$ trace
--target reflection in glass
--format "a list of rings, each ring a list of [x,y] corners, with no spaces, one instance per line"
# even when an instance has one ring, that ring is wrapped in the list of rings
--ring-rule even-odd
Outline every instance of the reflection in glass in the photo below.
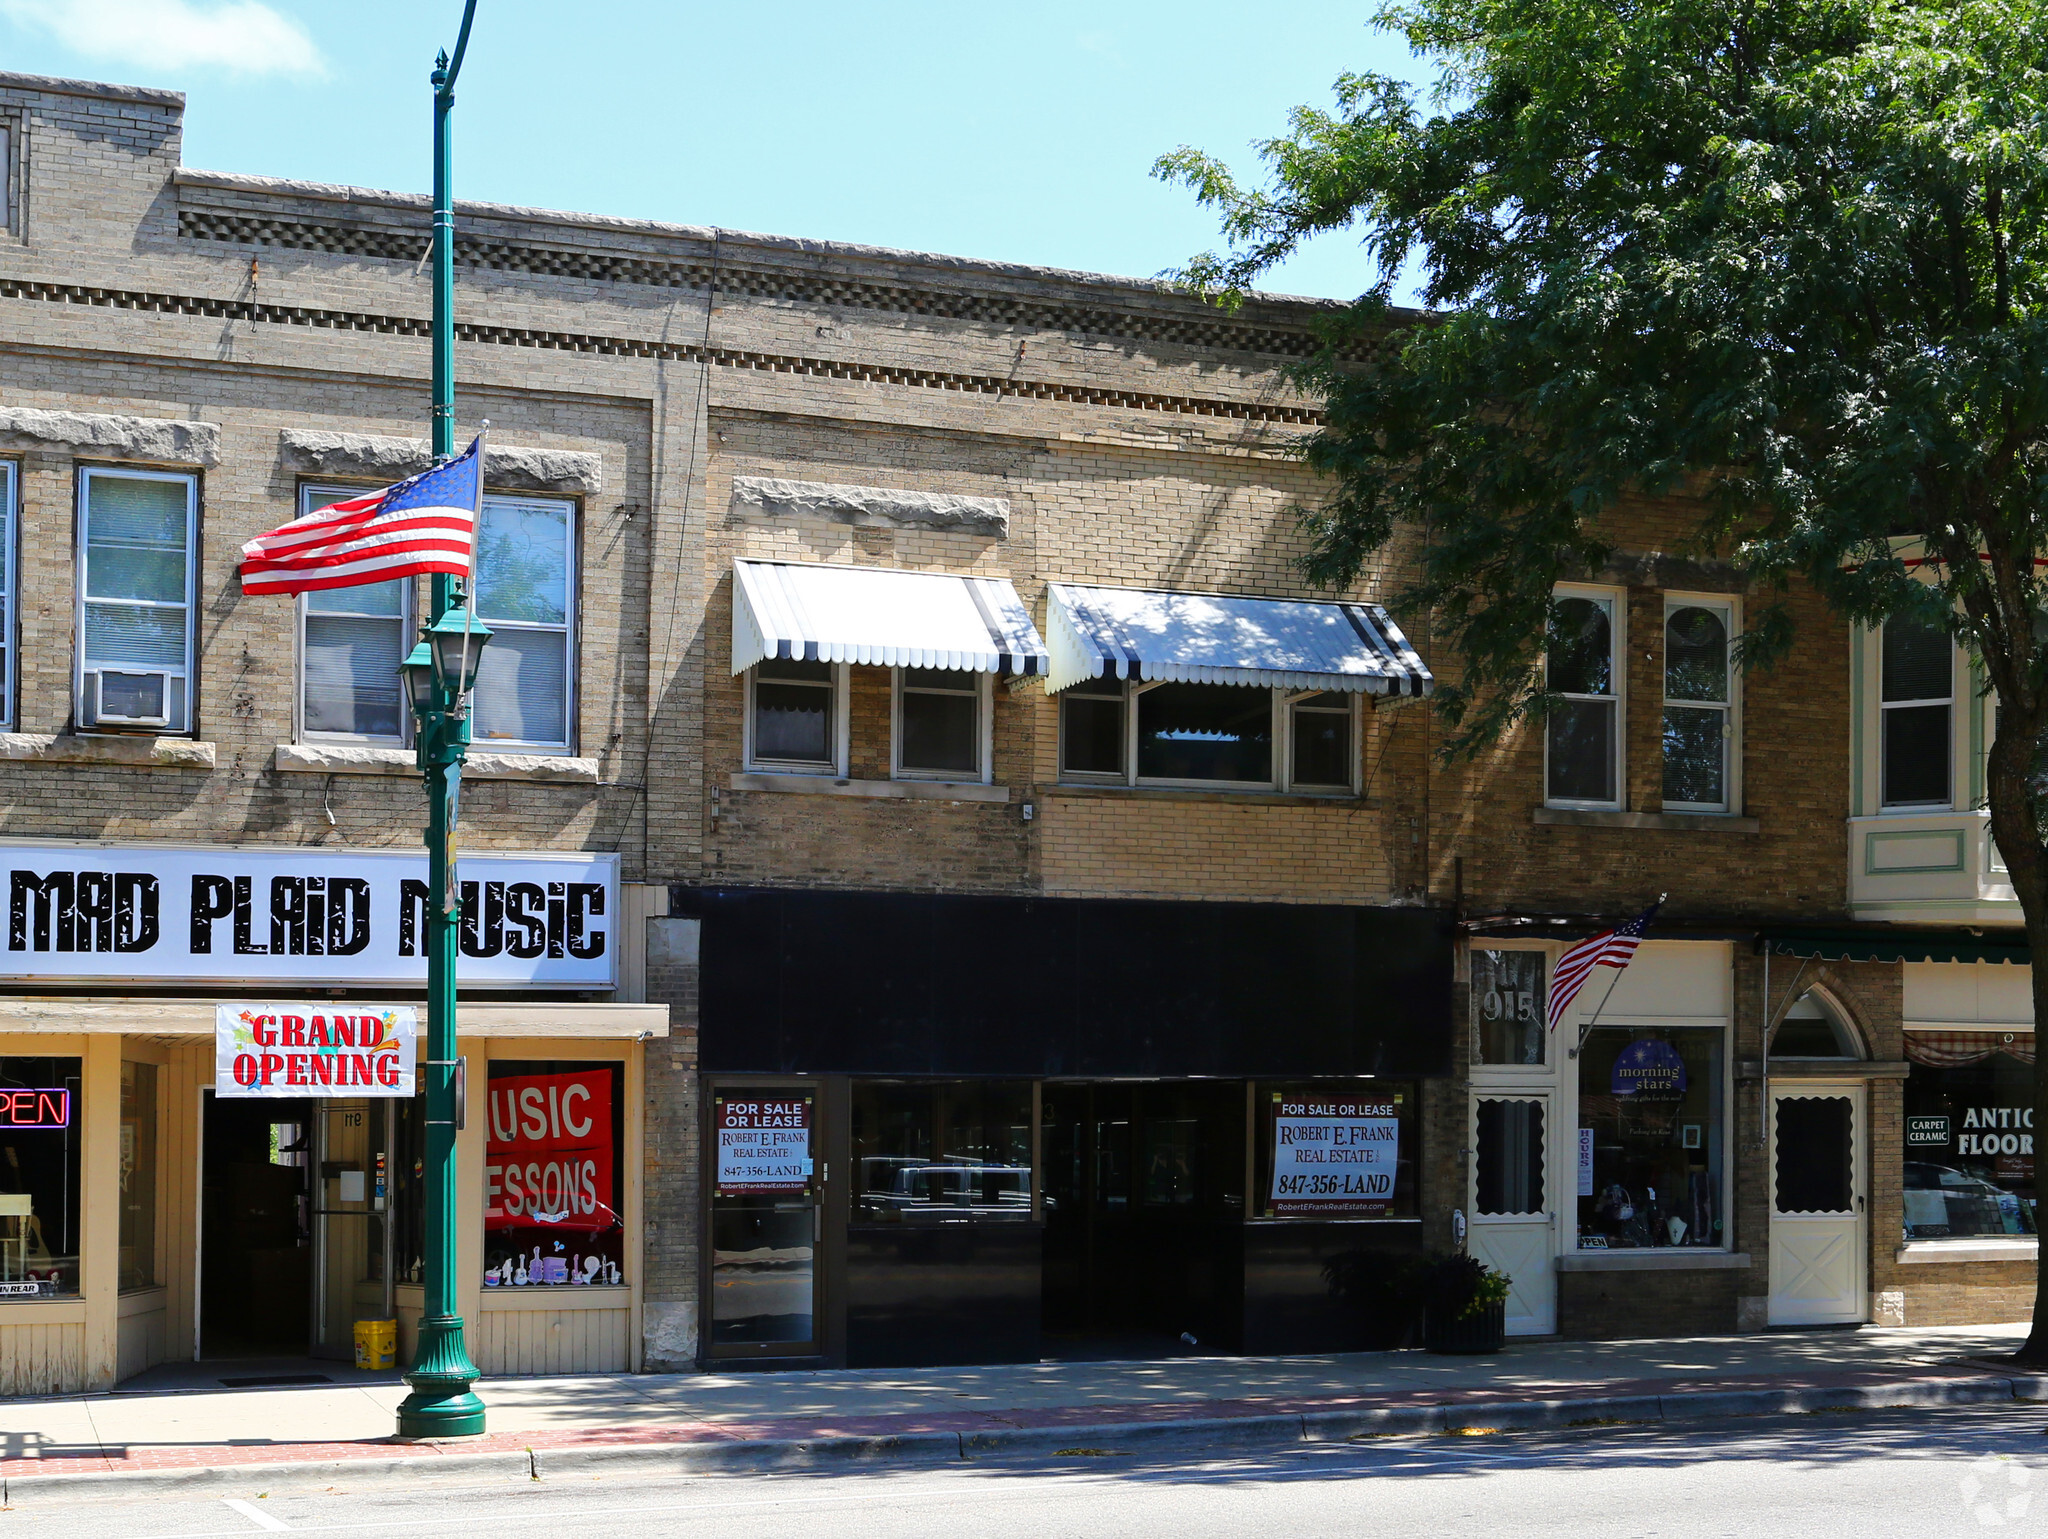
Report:
[[[1608,602],[1584,597],[1562,597],[1556,603],[1549,642],[1547,678],[1550,690],[1567,695],[1607,695],[1613,693],[1611,627]]]
[[[719,1344],[804,1343],[814,1340],[815,1247],[812,1201],[808,1194],[798,1197],[714,1197],[712,1217],[711,1339]]]
[[[1145,779],[1269,783],[1272,779],[1272,698],[1269,690],[1238,686],[1201,684],[1161,684],[1138,695],[1138,772]]]
[[[1615,701],[1567,701],[1552,708],[1546,724],[1549,750],[1549,796],[1555,800],[1611,802],[1617,799],[1615,780]]]
[[[1545,1062],[1546,1014],[1545,955],[1534,950],[1473,950],[1471,957],[1471,1003],[1478,1039],[1480,1063],[1538,1066]]]
[[[911,1223],[1026,1220],[1032,1216],[1031,1090],[1029,1084],[1005,1081],[904,1084],[860,1080],[852,1091],[852,1139],[858,1189],[856,1222]]]
[[[1664,777],[1663,798],[1667,804],[1720,805],[1726,801],[1724,711],[1666,705],[1663,720]]]
[[[2031,1035],[2008,1032],[1905,1032],[1905,1053],[1911,1065],[1904,1089],[1905,1134],[1903,1196],[1903,1238],[1916,1241],[2035,1234],[2038,1227],[2033,1105],[2034,1041]]]
[[[1579,1057],[1579,1118],[1577,1160],[1577,1245],[1583,1249],[1659,1248],[1677,1246],[1718,1246],[1724,1242],[1721,1188],[1725,1119],[1721,1091],[1724,1031],[1712,1028],[1658,1029],[1598,1026],[1589,1031]]]

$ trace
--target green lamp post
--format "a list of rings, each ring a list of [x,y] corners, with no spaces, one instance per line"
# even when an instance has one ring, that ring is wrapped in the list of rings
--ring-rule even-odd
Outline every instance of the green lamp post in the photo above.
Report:
[[[480,1373],[467,1353],[456,1297],[457,1216],[455,1151],[457,1127],[456,976],[461,908],[454,853],[462,764],[470,737],[469,697],[488,630],[474,617],[456,579],[436,574],[431,580],[432,622],[401,668],[417,722],[416,745],[428,799],[429,901],[427,905],[428,1005],[424,1203],[423,1307],[415,1363],[405,1376],[411,1391],[398,1408],[398,1435],[410,1438],[469,1436],[485,1431],[485,1408],[471,1388]],[[442,53],[434,72],[433,349],[432,449],[437,463],[453,455],[453,236],[450,130],[455,85],[469,36],[476,0],[467,0],[453,59]]]

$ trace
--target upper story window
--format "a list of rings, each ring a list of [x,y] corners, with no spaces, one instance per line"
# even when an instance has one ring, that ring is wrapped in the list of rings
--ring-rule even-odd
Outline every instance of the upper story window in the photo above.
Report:
[[[1546,723],[1546,797],[1551,804],[1609,809],[1620,805],[1621,764],[1619,634],[1616,594],[1608,590],[1557,589],[1546,659],[1547,687],[1563,700],[1552,708]]]
[[[1339,692],[1294,692],[1239,685],[1175,683],[1129,684],[1114,680],[1090,680],[1061,692],[1060,768],[1063,778],[1128,783],[1341,793],[1357,790],[1357,698]]]
[[[1733,805],[1734,717],[1734,679],[1731,664],[1732,604],[1671,598],[1666,603],[1663,732],[1663,807],[1674,811],[1727,812]]]
[[[300,602],[301,732],[308,737],[398,745],[406,741],[408,720],[398,668],[413,639],[412,583],[405,579],[307,593]],[[360,493],[354,489],[310,486],[301,489],[301,515]]]
[[[746,759],[749,769],[843,776],[846,760],[846,679],[844,666],[825,662],[768,659],[749,670]]]
[[[193,595],[197,524],[197,479],[188,474],[89,468],[79,470],[77,594],[77,720],[81,729],[144,728],[181,734],[190,730],[193,663]]]
[[[474,608],[493,633],[482,653],[473,700],[472,735],[477,745],[503,749],[562,752],[571,747],[575,690],[575,609],[577,590],[574,504],[564,501],[486,496],[478,533]]]
[[[952,669],[902,668],[896,670],[894,773],[900,776],[982,780],[989,779],[990,675]]]
[[[1879,740],[1880,800],[1886,808],[1947,807],[1952,805],[1952,747],[1955,689],[1956,648],[1945,629],[1922,619],[1901,616],[1885,622],[1880,641]]]

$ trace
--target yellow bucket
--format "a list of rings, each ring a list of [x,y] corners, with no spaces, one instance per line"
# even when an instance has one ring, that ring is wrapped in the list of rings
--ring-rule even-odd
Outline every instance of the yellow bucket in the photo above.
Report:
[[[397,1326],[396,1320],[361,1320],[354,1323],[355,1366],[359,1369],[378,1371],[388,1370],[395,1365]]]

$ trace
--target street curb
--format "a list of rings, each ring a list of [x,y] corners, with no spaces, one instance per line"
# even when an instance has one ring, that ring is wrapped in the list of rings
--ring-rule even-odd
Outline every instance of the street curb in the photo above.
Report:
[[[2027,1375],[1852,1385],[1688,1391],[1664,1395],[1626,1395],[1388,1406],[1296,1413],[887,1435],[727,1440],[423,1455],[378,1459],[335,1459],[117,1472],[15,1476],[0,1479],[0,1506],[155,1495],[214,1496],[462,1478],[524,1482],[583,1473],[669,1474],[817,1470],[868,1462],[943,1463],[990,1456],[1056,1453],[1067,1448],[1113,1453],[1327,1444],[1368,1437],[1553,1429],[1604,1424],[1673,1422],[1709,1418],[2048,1400],[2048,1376]]]

